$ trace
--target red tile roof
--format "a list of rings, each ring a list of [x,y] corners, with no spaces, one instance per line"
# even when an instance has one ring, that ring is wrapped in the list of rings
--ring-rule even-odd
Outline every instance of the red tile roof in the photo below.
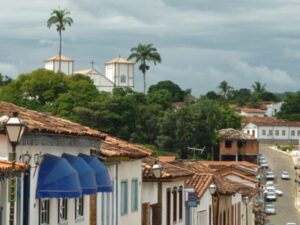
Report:
[[[153,153],[152,150],[146,148],[136,144],[130,143],[126,141],[120,139],[106,134],[106,138],[105,140],[101,142],[100,149],[98,153],[103,156],[108,158],[121,157],[127,157],[133,159],[144,158],[149,156]]]
[[[230,139],[241,140],[239,139],[246,140],[257,140],[253,136],[245,133],[241,131],[233,129],[234,128],[229,128],[225,129],[222,129],[218,131],[218,133],[221,137],[223,139]]]
[[[161,164],[162,168],[162,175],[161,179],[164,180],[166,180],[174,178],[181,178],[188,177],[193,175],[193,172],[178,166],[163,162],[157,161]],[[142,172],[144,181],[145,180],[151,180],[155,179],[155,178],[152,172],[152,167],[156,160],[156,159],[149,157],[142,160],[142,168],[143,172]]]
[[[250,113],[257,113],[264,114],[265,112],[265,110],[254,108],[241,108],[241,112]]]
[[[1,182],[1,178],[13,176],[15,174],[11,173],[13,172],[12,163],[11,161],[4,160],[0,160],[0,180]],[[25,170],[27,167],[26,168],[25,164],[20,163],[16,163],[15,165],[15,169],[17,172],[21,172]]]
[[[159,156],[157,157],[158,161],[165,162],[171,162],[176,160],[176,156]]]
[[[230,172],[222,173],[221,172],[221,176],[224,177],[228,176],[229,175],[234,175],[240,177],[249,181],[255,184],[257,184],[259,181],[256,179],[252,178],[248,176],[246,176],[242,174],[235,171],[228,171]]]
[[[211,169],[215,170],[223,168],[229,166],[241,166],[251,168],[258,168],[258,165],[251,163],[247,161],[201,161],[202,164],[210,168]]]
[[[244,117],[242,120],[243,124],[246,125],[249,123],[252,123],[259,126],[294,126],[299,127],[300,125],[300,121],[290,121],[277,119],[269,117]]]
[[[185,181],[185,187],[190,188],[188,187],[194,188],[194,190],[198,192],[198,197],[201,198],[212,182],[213,180],[213,174],[205,173],[197,173],[199,174],[194,174],[193,177],[190,178]]]
[[[0,117],[5,115],[7,116],[11,116],[13,112],[18,112],[20,117],[24,122],[26,126],[26,131],[29,132],[36,133],[40,132],[47,133],[63,134],[68,135],[87,136],[96,137],[104,139],[105,138],[105,134],[98,131],[71,121],[57,117],[44,113],[42,113],[35,111],[23,108],[7,102],[0,101]]]

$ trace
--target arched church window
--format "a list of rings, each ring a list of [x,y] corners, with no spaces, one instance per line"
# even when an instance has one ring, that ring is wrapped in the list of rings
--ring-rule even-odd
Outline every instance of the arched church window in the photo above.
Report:
[[[121,75],[120,78],[120,82],[122,83],[126,83],[126,75]]]

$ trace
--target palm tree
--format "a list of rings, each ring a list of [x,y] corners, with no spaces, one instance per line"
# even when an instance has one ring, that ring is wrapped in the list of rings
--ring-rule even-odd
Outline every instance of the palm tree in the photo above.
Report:
[[[224,99],[227,99],[228,95],[231,90],[233,90],[233,87],[230,86],[227,81],[223,81],[219,84],[218,89],[220,90],[220,94],[222,95]]]
[[[73,22],[73,20],[70,16],[69,18],[70,12],[66,10],[56,9],[54,9],[51,14],[51,16],[48,20],[47,22],[47,26],[49,29],[52,25],[56,25],[56,28],[59,33],[59,39],[60,37],[59,44],[59,73],[61,70],[61,61],[62,43],[62,30],[63,32],[66,28],[66,25],[72,26],[71,25]]]
[[[157,51],[157,49],[153,47],[153,44],[143,44],[139,43],[138,46],[131,49],[131,53],[128,58],[128,60],[132,59],[133,57],[135,60],[135,62],[140,62],[139,70],[141,70],[143,74],[144,86],[144,94],[146,94],[146,79],[145,74],[146,76],[146,71],[149,70],[150,66],[145,63],[153,61],[152,62],[156,65],[157,61],[159,63],[161,63],[161,59],[160,55]]]
[[[260,94],[266,91],[266,84],[263,84],[263,85],[259,82],[257,81],[256,80],[252,86],[253,92],[256,94]]]

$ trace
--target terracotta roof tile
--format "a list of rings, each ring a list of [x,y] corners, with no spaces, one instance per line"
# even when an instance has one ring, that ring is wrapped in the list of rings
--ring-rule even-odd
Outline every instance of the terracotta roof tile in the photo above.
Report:
[[[201,161],[202,164],[210,168],[211,169],[215,170],[223,168],[229,166],[239,166],[251,168],[258,168],[258,165],[245,161]]]
[[[158,161],[165,162],[171,162],[176,160],[176,156],[159,156],[157,157]]]
[[[245,125],[249,124],[247,123],[252,123],[256,125],[263,126],[292,126],[299,127],[300,125],[300,121],[294,121],[280,120],[275,118],[267,117],[245,117],[242,119],[242,123]]]
[[[242,174],[235,171],[230,171],[228,172],[219,174],[223,177],[225,177],[232,174],[233,175],[235,175],[242,178],[247,180],[251,182],[256,184],[260,182],[257,180],[257,179],[249,177],[250,176],[246,176]]]
[[[250,113],[259,113],[264,114],[265,112],[265,110],[254,108],[241,108],[241,112]]]
[[[178,166],[170,164],[171,163],[160,162],[159,160],[159,162],[162,166],[162,175],[161,180],[168,179],[184,177],[188,177],[193,175],[193,172]],[[156,159],[150,157],[146,157],[148,158],[143,159],[142,164],[142,171],[143,169],[142,175],[143,173],[143,179],[148,180],[146,179],[151,180],[155,179],[155,178],[152,172],[152,167],[156,160]]]
[[[17,175],[12,171],[16,171],[17,173],[17,174],[26,170],[27,166],[26,168],[25,164],[20,163],[16,163],[15,166],[15,170],[13,170],[12,166],[12,162],[10,161],[4,160],[0,160],[0,181],[5,178],[7,178]]]
[[[200,173],[196,174],[194,174],[193,177],[190,178],[185,181],[185,187],[190,187],[194,188],[194,190],[198,192],[198,197],[201,198],[205,192],[206,191],[213,180],[213,174],[205,173],[202,174]]]
[[[18,112],[20,117],[24,122],[26,126],[26,131],[29,132],[36,133],[40,132],[47,133],[63,134],[68,135],[87,136],[96,137],[104,139],[105,138],[105,134],[98,131],[71,121],[57,117],[31,110],[23,108],[7,102],[0,101],[0,117],[5,115],[8,116],[12,115],[13,112]]]
[[[153,153],[152,150],[148,149],[136,144],[134,144],[106,134],[106,139],[103,141],[101,143],[99,154],[105,157],[120,157],[139,158],[144,158],[149,156]]]
[[[223,139],[232,139],[253,140],[257,140],[253,136],[245,133],[241,131],[233,129],[234,128],[228,128],[226,129],[222,129],[218,131],[218,133],[221,137]]]

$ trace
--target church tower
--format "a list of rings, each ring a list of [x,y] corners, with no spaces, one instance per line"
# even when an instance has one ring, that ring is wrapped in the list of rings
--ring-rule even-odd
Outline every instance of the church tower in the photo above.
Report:
[[[128,87],[133,89],[134,87],[134,62],[128,61],[120,56],[116,58],[105,63],[105,77],[114,83],[114,87]]]
[[[65,73],[67,75],[72,75],[74,71],[74,60],[70,58],[63,55],[61,55],[61,72]],[[57,55],[45,60],[44,63],[45,63],[44,65],[45,69],[50,70],[56,72],[58,72],[59,68],[59,55]]]

